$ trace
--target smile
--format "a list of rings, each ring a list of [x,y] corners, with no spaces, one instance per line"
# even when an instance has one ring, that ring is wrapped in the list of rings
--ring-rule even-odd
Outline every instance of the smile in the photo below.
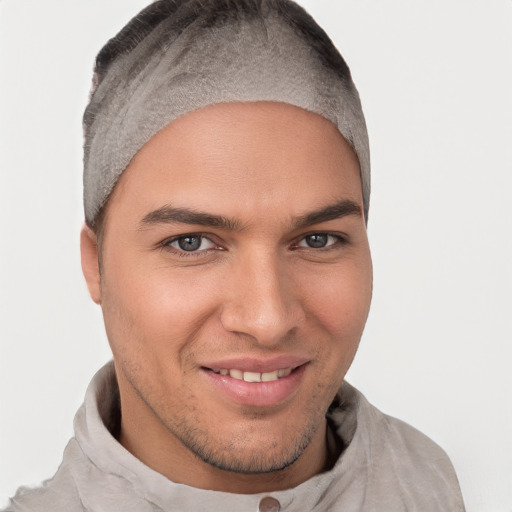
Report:
[[[206,362],[200,365],[201,373],[207,380],[209,386],[214,387],[214,399],[218,399],[246,407],[274,407],[288,402],[298,393],[308,373],[311,360],[305,356],[287,355],[281,355],[266,359],[250,357],[233,357],[215,361]]]
[[[288,368],[280,369],[272,371],[259,373],[259,372],[244,371],[236,369],[222,369],[218,371],[214,371],[214,373],[230,377],[237,380],[242,380],[249,383],[268,382],[272,382],[290,375],[294,368]]]

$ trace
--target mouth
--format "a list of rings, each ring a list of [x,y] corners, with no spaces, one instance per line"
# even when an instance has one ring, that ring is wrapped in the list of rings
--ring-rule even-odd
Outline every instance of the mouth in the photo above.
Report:
[[[279,360],[261,362],[252,360],[243,360],[225,361],[210,365],[202,366],[202,373],[208,380],[220,393],[217,397],[226,399],[230,402],[245,406],[262,407],[272,407],[287,403],[297,393],[300,388],[309,365],[309,361],[296,358],[283,358]]]
[[[228,376],[234,379],[251,383],[268,382],[276,381],[291,374],[296,368],[288,367],[289,368],[284,368],[267,372],[263,372],[245,371],[237,369],[221,369],[217,371],[210,370],[219,375]]]

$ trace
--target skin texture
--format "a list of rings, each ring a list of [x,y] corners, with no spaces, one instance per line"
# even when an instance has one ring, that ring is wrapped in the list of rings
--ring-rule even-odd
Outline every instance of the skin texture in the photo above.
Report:
[[[371,300],[372,268],[364,219],[358,162],[353,152],[332,123],[317,115],[283,103],[217,104],[183,116],[154,136],[131,162],[118,183],[107,205],[101,251],[101,274],[95,235],[87,226],[82,231],[82,265],[92,299],[102,307],[121,392],[122,419],[120,442],[142,462],[174,481],[202,488],[241,493],[253,493],[293,487],[329,467],[325,414],[354,357],[365,324]],[[304,362],[284,397],[263,404],[239,403],[212,382],[220,379],[207,368],[213,362],[237,358],[260,364],[282,357]],[[204,218],[179,220],[161,214],[169,206],[230,219],[217,225],[204,225]],[[341,208],[329,210],[330,218],[307,215],[344,201]],[[199,249],[184,251],[185,234]]]

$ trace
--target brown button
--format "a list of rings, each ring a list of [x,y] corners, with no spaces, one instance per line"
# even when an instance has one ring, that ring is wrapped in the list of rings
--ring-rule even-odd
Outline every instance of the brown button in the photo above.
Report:
[[[270,497],[265,497],[260,501],[259,508],[259,512],[279,512],[281,507],[279,501],[274,498]]]

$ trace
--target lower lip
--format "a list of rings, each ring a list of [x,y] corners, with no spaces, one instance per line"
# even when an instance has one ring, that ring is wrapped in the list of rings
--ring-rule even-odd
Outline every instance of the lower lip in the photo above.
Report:
[[[225,376],[206,369],[201,370],[203,373],[216,388],[220,390],[229,400],[243,406],[262,407],[266,407],[278,405],[286,400],[296,392],[304,376],[307,364],[304,364],[294,370],[290,375],[281,378],[275,381],[251,383]]]

